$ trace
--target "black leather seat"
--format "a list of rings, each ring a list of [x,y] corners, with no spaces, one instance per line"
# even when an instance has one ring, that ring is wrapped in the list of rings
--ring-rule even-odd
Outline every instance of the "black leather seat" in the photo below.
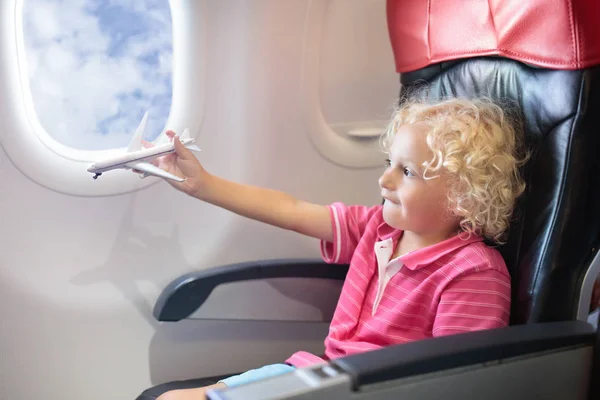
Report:
[[[528,188],[518,205],[507,244],[500,248],[512,274],[512,325],[530,325],[544,322],[586,320],[593,282],[600,271],[598,252],[600,248],[600,112],[600,67],[581,70],[551,70],[529,66],[510,59],[495,57],[481,57],[442,63],[402,75],[401,99],[407,93],[436,98],[451,96],[484,96],[503,101],[509,100],[517,104],[522,112],[527,147],[531,150],[531,158],[523,170]],[[162,294],[155,308],[155,318],[164,321],[175,321],[186,317],[199,307],[216,285],[242,280],[281,276],[305,276],[313,271],[336,274],[333,279],[341,279],[339,266],[319,265],[312,269],[301,263],[282,263],[257,263],[217,268],[187,275],[173,282]],[[398,357],[382,357],[382,363],[402,363],[402,349],[418,349],[419,344],[409,344],[383,351],[397,351]],[[157,394],[155,388],[144,393],[139,399],[150,399]],[[343,370],[349,363],[341,359],[336,365]],[[360,363],[360,356],[352,356],[352,362]],[[371,363],[376,355],[368,355]]]
[[[500,101],[508,100],[516,103],[521,111],[527,147],[532,150],[532,157],[523,170],[529,188],[521,199],[512,225],[508,243],[500,248],[513,277],[512,323],[524,323],[581,319],[589,304],[589,293],[582,293],[584,279],[588,276],[588,286],[600,271],[598,266],[590,270],[591,262],[598,252],[600,241],[600,158],[597,154],[600,150],[600,67],[583,70],[552,70],[533,67],[509,59],[481,57],[438,64],[402,75],[403,93],[418,91],[432,98],[451,96],[487,96]]]

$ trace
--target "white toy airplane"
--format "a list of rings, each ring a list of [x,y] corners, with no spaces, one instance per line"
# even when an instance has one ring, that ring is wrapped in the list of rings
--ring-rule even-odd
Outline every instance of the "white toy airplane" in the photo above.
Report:
[[[92,177],[96,179],[104,172],[115,169],[135,169],[143,172],[141,178],[152,175],[181,182],[183,179],[167,172],[146,161],[174,152],[175,150],[173,142],[158,145],[148,148],[143,148],[142,143],[142,138],[146,123],[148,113],[146,112],[131,141],[125,154],[118,155],[95,162],[86,171],[96,174]],[[189,137],[189,132],[187,128],[180,137],[181,143],[187,148],[193,151],[201,151],[194,143],[194,139]]]

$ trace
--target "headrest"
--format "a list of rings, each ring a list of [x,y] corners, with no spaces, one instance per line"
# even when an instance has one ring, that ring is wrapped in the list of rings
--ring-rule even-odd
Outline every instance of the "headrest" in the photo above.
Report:
[[[600,67],[571,71],[534,68],[514,60],[497,57],[482,57],[437,64],[415,72],[402,74],[403,91],[413,91],[429,98],[486,96],[498,100],[509,99],[518,105],[522,113],[526,144],[532,153],[530,160],[522,170],[528,186],[525,194],[519,201],[507,243],[500,248],[510,270],[513,281],[512,323],[519,323],[575,319],[582,281],[591,260],[600,246]]]
[[[498,55],[541,67],[557,69],[581,69],[600,63],[600,0],[482,0],[457,1],[437,0],[387,0],[388,29],[398,72],[413,71],[431,64],[461,58],[489,55]]]

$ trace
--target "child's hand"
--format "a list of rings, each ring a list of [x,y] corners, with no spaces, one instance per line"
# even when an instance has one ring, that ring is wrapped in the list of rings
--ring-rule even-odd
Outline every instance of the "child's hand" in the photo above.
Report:
[[[180,141],[173,131],[169,130],[166,133],[170,140],[174,142],[175,152],[152,160],[152,164],[165,171],[186,180],[182,182],[178,182],[171,179],[164,179],[173,187],[189,195],[194,196],[198,194],[204,183],[206,176],[208,175],[191,151],[183,146]],[[151,142],[143,141],[144,147],[150,147],[154,146]],[[140,174],[140,171],[133,171]]]

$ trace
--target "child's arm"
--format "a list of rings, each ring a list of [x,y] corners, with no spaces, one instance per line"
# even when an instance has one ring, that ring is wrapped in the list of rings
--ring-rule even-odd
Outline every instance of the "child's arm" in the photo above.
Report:
[[[246,217],[285,229],[290,230],[306,235],[331,242],[333,238],[329,209],[325,206],[314,204],[297,199],[283,192],[259,187],[232,182],[210,174],[206,173],[202,187],[194,196],[202,200]]]
[[[272,225],[331,242],[333,235],[329,210],[326,206],[314,204],[298,200],[291,196],[282,192],[233,182],[212,175],[205,171],[199,162],[190,150],[184,147],[172,131],[167,131],[167,135],[174,140],[176,152],[156,159],[154,164],[165,171],[186,179],[183,183],[170,180],[166,181],[177,189],[189,195],[233,212],[237,214]]]

